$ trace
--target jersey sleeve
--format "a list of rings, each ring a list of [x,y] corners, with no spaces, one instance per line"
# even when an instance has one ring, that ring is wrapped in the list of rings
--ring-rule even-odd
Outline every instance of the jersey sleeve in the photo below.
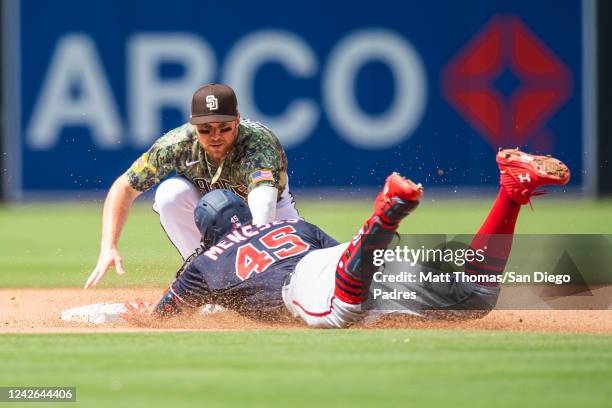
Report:
[[[158,184],[173,173],[176,169],[177,160],[184,152],[187,147],[185,141],[185,134],[188,130],[185,125],[174,129],[155,141],[153,145],[131,165],[126,174],[130,186],[136,190],[142,192],[146,191]]]
[[[267,129],[263,128],[250,135],[242,158],[240,162],[241,172],[250,193],[255,188],[262,185],[271,186],[281,190],[283,178],[286,178],[284,162],[286,160],[282,147],[274,135]]]
[[[210,292],[207,285],[203,280],[201,275],[195,266],[193,262],[192,262],[187,265],[183,271],[175,280],[171,286],[172,292],[184,303],[192,307],[200,307],[208,303],[210,296]]]

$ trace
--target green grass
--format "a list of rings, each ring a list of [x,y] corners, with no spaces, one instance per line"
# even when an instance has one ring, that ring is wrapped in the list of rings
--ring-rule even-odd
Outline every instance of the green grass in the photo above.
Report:
[[[81,287],[97,261],[100,230],[101,204],[53,203],[0,207],[0,287]],[[147,203],[139,203],[133,209],[119,244],[127,274],[120,278],[112,271],[101,283],[100,287],[133,286],[164,286],[170,281],[181,262],[178,254],[159,225],[159,219]],[[599,202],[538,199],[534,211],[524,207],[516,231],[523,233],[612,233],[612,201]],[[489,211],[491,197],[480,201],[468,200],[424,201],[415,213],[403,223],[400,232],[407,233],[474,233]],[[371,200],[343,202],[300,201],[300,213],[309,221],[316,224],[340,241],[349,241],[370,213]]]
[[[78,404],[69,406],[108,407],[195,406],[280,407],[347,406],[382,407],[390,406],[439,407],[608,407],[612,397],[612,337],[546,334],[395,330],[375,331],[280,331],[70,335],[7,335],[0,337],[1,385],[57,385],[77,387]]]

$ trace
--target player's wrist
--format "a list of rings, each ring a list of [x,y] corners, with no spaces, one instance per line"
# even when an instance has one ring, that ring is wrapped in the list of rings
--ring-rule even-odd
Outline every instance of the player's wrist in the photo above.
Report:
[[[100,248],[101,250],[101,252],[109,253],[110,252],[118,252],[118,249],[116,244],[110,243],[102,243]]]

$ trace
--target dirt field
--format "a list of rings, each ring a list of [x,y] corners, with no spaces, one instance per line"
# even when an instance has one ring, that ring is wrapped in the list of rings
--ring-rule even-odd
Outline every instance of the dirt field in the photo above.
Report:
[[[0,294],[0,333],[55,333],[78,332],[126,332],[168,330],[227,330],[304,328],[300,321],[295,320],[288,323],[276,324],[266,324],[248,319],[231,312],[216,313],[209,316],[199,316],[182,321],[175,321],[152,327],[139,327],[129,323],[96,325],[88,323],[64,322],[59,318],[62,310],[94,303],[109,302],[114,303],[138,298],[154,303],[162,293],[162,289],[97,289],[93,290],[75,289],[1,289]],[[495,310],[483,319],[457,322],[439,321],[431,321],[415,318],[388,319],[384,322],[376,324],[374,328],[403,328],[491,330],[612,334],[612,310],[533,310],[521,311]]]

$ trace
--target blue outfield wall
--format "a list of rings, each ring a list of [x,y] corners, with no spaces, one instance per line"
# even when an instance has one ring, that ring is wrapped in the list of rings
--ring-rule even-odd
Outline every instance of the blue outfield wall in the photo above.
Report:
[[[499,146],[518,146],[559,156],[573,169],[573,185],[583,186],[585,169],[582,100],[583,4],[579,1],[461,1],[399,2],[390,0],[331,2],[320,0],[299,3],[235,1],[230,3],[188,0],[162,1],[24,1],[11,3],[19,23],[11,41],[18,45],[12,97],[19,108],[10,141],[18,144],[19,158],[16,162],[20,180],[17,190],[27,192],[106,189],[157,137],[187,120],[192,92],[200,85],[212,81],[225,81],[236,87],[241,114],[271,126],[286,147],[290,163],[290,184],[295,187],[378,186],[393,169],[427,185],[471,186],[498,182],[493,155]]]

